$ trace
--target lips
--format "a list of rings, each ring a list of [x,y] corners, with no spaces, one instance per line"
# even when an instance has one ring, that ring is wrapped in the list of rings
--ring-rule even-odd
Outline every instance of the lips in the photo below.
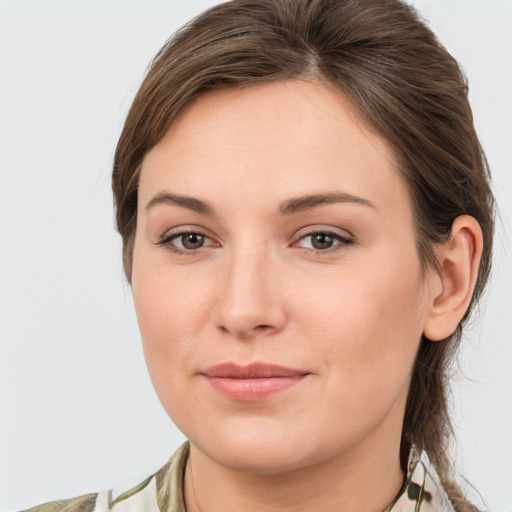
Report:
[[[254,363],[244,367],[234,363],[225,363],[205,369],[201,374],[215,390],[230,399],[237,401],[259,401],[277,393],[284,391],[293,387],[308,376],[309,372],[266,363]]]

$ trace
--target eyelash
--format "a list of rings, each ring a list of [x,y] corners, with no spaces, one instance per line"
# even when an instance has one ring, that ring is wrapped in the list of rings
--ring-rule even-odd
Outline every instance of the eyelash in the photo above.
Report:
[[[326,249],[319,249],[301,248],[302,250],[307,252],[314,251],[318,255],[324,255],[339,251],[345,249],[349,245],[354,244],[354,239],[348,236],[342,235],[336,232],[327,230],[315,230],[301,236],[298,241],[299,242],[315,235],[325,235],[333,238],[338,243],[333,246]]]
[[[187,235],[198,235],[202,236],[206,239],[211,240],[205,233],[199,230],[188,230],[172,234],[164,238],[159,242],[156,245],[164,247],[167,250],[173,253],[180,255],[191,255],[200,253],[203,247],[193,250],[181,249],[171,244],[173,240],[178,239]]]
[[[312,250],[316,255],[323,255],[345,249],[345,247],[354,243],[354,239],[329,230],[316,230],[305,234],[300,237],[297,243],[315,235],[325,235],[331,237],[339,243],[327,249],[320,249],[300,248],[309,254]],[[205,233],[198,230],[189,230],[171,234],[164,238],[159,242],[156,245],[164,247],[166,250],[179,255],[191,255],[200,253],[203,248],[184,250],[171,244],[173,240],[178,239],[187,235],[199,235],[209,240],[212,240]]]

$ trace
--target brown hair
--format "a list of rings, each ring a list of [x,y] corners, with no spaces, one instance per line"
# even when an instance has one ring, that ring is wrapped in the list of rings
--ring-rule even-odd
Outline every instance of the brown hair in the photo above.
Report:
[[[180,110],[194,98],[208,90],[290,79],[316,79],[335,87],[349,98],[369,125],[388,139],[397,154],[399,171],[405,180],[413,201],[419,254],[424,267],[437,264],[432,247],[446,238],[456,217],[465,214],[473,216],[480,224],[484,239],[484,250],[476,286],[469,309],[454,334],[445,340],[435,343],[422,338],[416,361],[407,403],[402,435],[402,465],[412,443],[426,451],[437,470],[456,510],[475,510],[452,479],[447,447],[451,432],[448,410],[448,366],[461,337],[463,325],[483,290],[490,271],[493,233],[493,199],[486,159],[475,132],[467,94],[467,82],[457,63],[420,19],[414,9],[399,0],[234,0],[212,8],[193,20],[168,41],[156,56],[133,102],[115,153],[113,176],[113,187],[117,211],[117,226],[123,240],[123,258],[126,275],[130,282],[132,257],[137,218],[137,189],[141,165],[146,152],[161,139]]]

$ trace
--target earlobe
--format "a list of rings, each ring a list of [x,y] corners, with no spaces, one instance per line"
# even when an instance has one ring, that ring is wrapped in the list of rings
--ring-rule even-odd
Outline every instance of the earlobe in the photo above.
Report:
[[[455,332],[457,326],[463,317],[469,305],[478,275],[479,266],[483,248],[483,237],[479,223],[471,216],[464,215],[456,218],[452,225],[450,233],[445,243],[437,247],[436,252],[439,263],[439,268],[437,272],[433,271],[432,279],[436,280],[436,286],[431,286],[432,295],[429,299],[429,309],[423,332],[424,336],[433,341],[443,340]]]

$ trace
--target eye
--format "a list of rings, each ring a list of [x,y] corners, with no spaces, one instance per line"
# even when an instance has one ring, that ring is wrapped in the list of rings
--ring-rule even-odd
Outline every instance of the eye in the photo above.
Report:
[[[172,239],[176,244],[182,248],[189,250],[197,249],[203,246],[205,242],[206,238],[205,236],[199,233],[188,233],[182,234],[177,236]]]
[[[186,232],[181,232],[172,234],[166,237],[160,242],[156,244],[164,247],[172,252],[180,254],[185,254],[196,251],[199,249],[215,245],[215,243],[208,237],[202,233],[194,231],[188,231]]]
[[[353,243],[353,240],[340,234],[326,231],[311,232],[301,237],[298,243],[299,246],[306,249],[311,249],[317,251],[326,252],[330,250],[335,250],[339,247],[340,248],[349,244]]]

